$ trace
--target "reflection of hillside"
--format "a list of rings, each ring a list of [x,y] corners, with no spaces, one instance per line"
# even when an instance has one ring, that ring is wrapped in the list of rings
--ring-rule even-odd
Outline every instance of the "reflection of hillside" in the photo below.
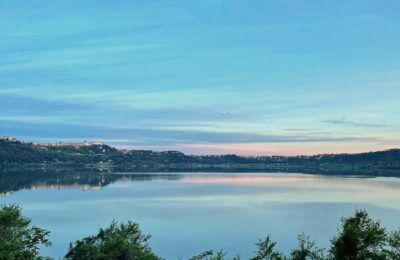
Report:
[[[225,172],[236,173],[240,172],[279,173],[304,173],[326,175],[343,175],[366,176],[399,176],[399,171],[395,169],[390,171],[381,171],[368,169],[355,169],[343,167],[339,168],[326,166],[324,167],[302,166],[281,166],[240,164],[218,165],[208,166],[210,165],[187,165],[181,164],[179,168],[175,165],[153,165],[153,167],[117,168],[111,169],[115,172],[104,172],[96,168],[84,168],[51,167],[53,166],[37,168],[16,167],[0,168],[0,194],[5,194],[25,189],[65,189],[69,188],[86,190],[91,189],[99,189],[117,181],[150,181],[158,179],[167,180],[176,180],[183,177],[176,173],[180,172],[208,172],[214,174],[218,172]]]
[[[82,189],[86,190],[93,189],[99,189],[117,181],[150,181],[158,179],[167,180],[176,180],[182,177],[180,175],[172,174],[142,174],[138,173],[134,174],[128,174],[120,173],[116,174],[85,171],[85,172],[69,170],[58,171],[54,170],[17,170],[12,171],[0,171],[0,194],[6,194],[29,188],[30,190],[46,188],[47,189]]]

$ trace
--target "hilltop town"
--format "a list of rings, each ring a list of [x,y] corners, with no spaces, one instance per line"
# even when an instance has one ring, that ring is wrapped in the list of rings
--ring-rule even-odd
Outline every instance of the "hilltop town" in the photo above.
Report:
[[[99,145],[98,146],[104,145],[104,142],[100,141],[101,140],[86,141],[86,140],[82,142],[69,142],[61,141],[53,143],[47,142],[49,143],[43,143],[35,141],[28,141],[30,142],[21,141],[16,138],[12,136],[2,136],[1,135],[0,140],[11,142],[19,142],[27,144],[30,144],[39,147],[73,147],[77,148],[87,146]]]
[[[233,155],[187,155],[177,151],[166,151],[162,152],[147,150],[120,150],[98,141],[68,142],[45,143],[20,141],[12,137],[7,136],[0,138],[0,167],[29,166],[35,165],[42,167],[67,165],[77,167],[96,167],[105,168],[115,171],[216,171],[230,171],[293,172],[341,174],[364,175],[400,175],[400,150],[398,149],[357,154],[332,154],[309,156],[266,156],[248,157]]]

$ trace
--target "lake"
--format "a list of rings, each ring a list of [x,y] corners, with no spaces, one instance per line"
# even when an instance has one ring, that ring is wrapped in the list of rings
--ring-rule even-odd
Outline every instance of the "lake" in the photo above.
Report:
[[[11,173],[0,173],[0,203],[20,203],[25,215],[33,219],[34,224],[51,230],[52,247],[43,249],[41,254],[56,257],[64,255],[70,242],[88,235],[95,234],[99,228],[107,226],[113,219],[123,221],[130,219],[139,223],[144,233],[153,235],[149,243],[157,254],[168,259],[184,259],[209,249],[228,251],[230,256],[238,254],[245,258],[251,256],[255,248],[254,243],[257,239],[270,234],[280,250],[287,252],[297,244],[297,235],[304,232],[317,240],[322,247],[327,246],[331,237],[335,234],[340,223],[340,217],[351,215],[355,209],[367,209],[371,216],[378,219],[389,229],[397,229],[400,225],[400,179],[388,177],[374,178],[361,178],[299,174],[267,173],[100,173],[59,172],[15,172]]]

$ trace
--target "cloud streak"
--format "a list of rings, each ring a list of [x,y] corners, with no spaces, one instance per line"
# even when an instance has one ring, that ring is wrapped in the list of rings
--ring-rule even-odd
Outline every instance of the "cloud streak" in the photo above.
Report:
[[[9,94],[0,94],[0,116],[15,116],[48,115],[53,115],[68,111],[71,112],[76,112],[83,109],[88,107],[82,104],[75,104],[67,102],[53,101],[42,99],[29,97],[25,97]]]
[[[400,19],[396,12],[400,7],[400,2],[392,1],[388,8],[371,0],[352,2],[342,9],[342,3],[331,1],[328,8],[326,2],[266,1],[223,0],[181,1],[177,0],[129,1],[62,0],[58,1],[0,1],[0,133],[28,139],[80,139],[101,138],[114,143],[147,147],[165,147],[191,144],[193,150],[203,144],[220,147],[225,144],[240,144],[239,146],[225,145],[224,152],[230,149],[253,152],[269,151],[270,146],[312,151],[349,151],[353,149],[381,149],[387,147],[380,141],[397,139],[399,123],[399,63]],[[345,118],[372,120],[352,121]],[[256,145],[269,146],[255,149]],[[364,17],[381,17],[372,20]]]
[[[183,130],[170,130],[151,128],[121,128],[99,127],[80,125],[56,124],[55,123],[49,124],[27,123],[11,121],[0,121],[2,125],[0,135],[8,135],[13,134],[26,139],[33,139],[36,137],[42,140],[57,139],[73,139],[77,140],[88,139],[120,139],[124,140],[122,144],[129,145],[166,145],[189,144],[216,144],[239,143],[317,143],[356,142],[367,142],[378,141],[381,139],[355,137],[351,136],[336,137],[324,136],[286,135],[275,135],[231,132],[227,131],[222,132]]]
[[[385,128],[389,127],[389,126],[385,124],[369,123],[361,123],[348,120],[322,120],[322,122],[329,124],[339,125],[349,127],[353,127],[372,128]]]

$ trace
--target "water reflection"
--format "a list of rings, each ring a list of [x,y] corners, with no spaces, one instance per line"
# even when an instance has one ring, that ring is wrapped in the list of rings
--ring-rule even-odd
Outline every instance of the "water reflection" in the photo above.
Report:
[[[168,259],[186,259],[204,250],[223,248],[233,254],[239,253],[244,258],[251,256],[254,249],[253,244],[257,238],[270,234],[278,243],[279,249],[286,252],[297,245],[296,235],[304,232],[320,242],[322,247],[328,244],[338,225],[340,217],[352,214],[355,208],[366,208],[373,218],[379,218],[385,226],[391,229],[400,227],[400,178],[359,178],[317,175],[276,173],[110,173],[59,169],[53,171],[28,170],[0,173],[0,192],[9,194],[9,196],[0,196],[0,203],[17,203],[22,206],[26,215],[31,218],[35,224],[51,230],[52,247],[45,249],[44,253],[57,258],[65,253],[70,242],[96,232],[98,228],[106,226],[114,219],[125,221],[129,219],[137,221],[145,232],[153,236],[150,243],[157,253]]]
[[[9,195],[13,192],[26,189],[28,190],[32,190],[44,188],[49,189],[76,189],[76,188],[85,190],[96,189],[100,189],[112,183],[119,181],[149,181],[158,179],[169,180],[177,180],[183,176],[176,174],[167,174],[127,173],[105,173],[90,171],[78,171],[70,169],[52,170],[35,170],[23,169],[16,171],[0,171],[0,194]]]

